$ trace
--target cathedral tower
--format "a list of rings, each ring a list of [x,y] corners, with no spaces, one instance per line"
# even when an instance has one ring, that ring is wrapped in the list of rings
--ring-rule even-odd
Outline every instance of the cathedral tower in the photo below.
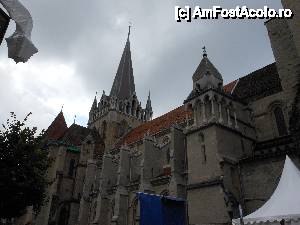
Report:
[[[222,224],[229,223],[233,215],[236,215],[237,209],[236,203],[239,199],[238,183],[236,182],[235,167],[236,162],[242,157],[250,155],[251,147],[255,137],[255,132],[253,128],[250,124],[249,112],[245,105],[223,90],[223,79],[221,74],[211,62],[208,57],[205,49],[203,57],[193,76],[193,90],[184,103],[185,107],[193,111],[194,124],[185,130],[186,136],[187,156],[188,174],[187,195],[189,218],[190,224]]]
[[[106,149],[111,149],[119,138],[123,136],[131,129],[147,121],[151,120],[152,116],[152,110],[150,96],[149,94],[146,108],[142,108],[141,102],[138,99],[136,93],[133,72],[129,36],[130,38],[130,25],[127,39],[112,87],[109,96],[104,91],[98,104],[97,103],[96,96],[90,110],[88,126],[90,128],[96,128],[105,140],[105,145]]]

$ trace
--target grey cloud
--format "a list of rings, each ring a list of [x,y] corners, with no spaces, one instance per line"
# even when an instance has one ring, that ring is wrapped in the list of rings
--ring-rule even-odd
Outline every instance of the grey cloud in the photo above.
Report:
[[[91,105],[95,91],[101,92],[104,88],[109,93],[126,40],[128,21],[132,21],[133,25],[131,36],[131,47],[136,88],[138,97],[144,103],[150,88],[153,107],[156,117],[182,104],[192,86],[192,75],[201,59],[203,45],[207,47],[209,57],[223,75],[225,84],[274,61],[266,30],[262,20],[249,21],[245,20],[235,21],[231,20],[182,22],[177,24],[174,20],[174,5],[198,5],[202,7],[210,7],[214,5],[220,5],[224,7],[234,7],[238,5],[245,5],[256,8],[266,5],[276,8],[281,7],[280,0],[267,0],[197,1],[146,1],[134,0],[126,1],[92,0],[88,1],[72,0],[54,0],[50,1],[42,0],[22,0],[31,12],[34,20],[32,39],[39,49],[39,53],[33,57],[33,61],[41,63],[48,62],[74,65],[76,82],[80,82],[83,92],[77,94],[85,99],[90,99]],[[7,100],[7,93],[14,95],[14,88],[0,92],[0,99],[5,105],[6,112],[15,110],[20,111],[25,107],[24,103],[16,101],[12,102]],[[54,118],[46,113],[53,110],[33,103],[29,106],[37,109],[35,110],[45,115],[35,118],[44,126]],[[65,92],[56,92],[49,86],[41,90],[30,90],[34,93],[41,93],[42,98],[63,94]],[[0,59],[5,60],[7,50],[4,42],[0,49]],[[4,76],[0,74],[1,84],[9,83],[9,76]],[[28,84],[28,88],[35,89],[40,86]],[[27,104],[35,99],[26,99]],[[13,30],[13,23],[8,30]],[[90,108],[85,108],[87,114]],[[43,76],[42,69],[39,76]],[[71,80],[69,86],[74,85]],[[5,112],[0,109],[0,114]],[[7,35],[12,32],[8,31]]]

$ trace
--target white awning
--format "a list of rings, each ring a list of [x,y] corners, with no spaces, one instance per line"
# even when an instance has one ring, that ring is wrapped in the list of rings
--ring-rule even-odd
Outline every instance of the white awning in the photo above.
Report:
[[[294,164],[287,155],[285,162],[282,174],[278,185],[270,199],[260,208],[254,212],[244,217],[244,224],[256,224],[270,222],[270,224],[277,222],[277,223],[283,219],[288,223],[297,225],[300,224],[300,172],[298,168]],[[235,224],[240,224],[240,219],[234,219],[233,222]]]

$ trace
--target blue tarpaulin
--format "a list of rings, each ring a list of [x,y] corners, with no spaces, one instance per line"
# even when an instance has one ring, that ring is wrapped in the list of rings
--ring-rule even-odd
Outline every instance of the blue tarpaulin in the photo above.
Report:
[[[170,197],[155,195],[143,193],[138,193],[138,197],[140,202],[140,225],[185,225],[185,200]]]

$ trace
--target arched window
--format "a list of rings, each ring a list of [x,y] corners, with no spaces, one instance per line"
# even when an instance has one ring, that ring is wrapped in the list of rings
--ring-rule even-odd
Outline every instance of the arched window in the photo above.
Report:
[[[279,136],[283,136],[288,134],[287,129],[285,121],[283,112],[281,108],[282,107],[276,106],[278,107],[275,107],[273,111],[274,115],[277,128]]]
[[[199,133],[200,151],[201,149],[201,158],[202,164],[206,164],[207,158],[206,153],[205,142],[204,135],[203,133]]]
[[[72,159],[70,161],[68,174],[69,176],[73,176],[75,167],[75,161],[76,160]]]
[[[167,148],[166,155],[168,165],[170,162],[170,148]]]
[[[126,113],[129,114],[130,114],[130,105],[131,104],[127,103],[126,108]]]
[[[119,111],[123,112],[123,103],[121,102],[119,102]]]
[[[136,103],[134,99],[132,102],[131,111],[131,115],[134,116],[135,116],[136,111],[135,113]]]

